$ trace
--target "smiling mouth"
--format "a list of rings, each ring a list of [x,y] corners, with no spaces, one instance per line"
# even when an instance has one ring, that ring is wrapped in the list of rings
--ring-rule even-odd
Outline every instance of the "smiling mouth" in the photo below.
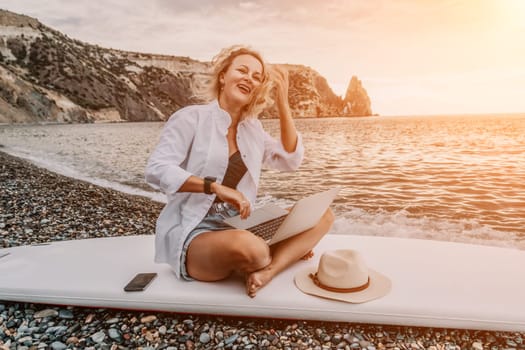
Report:
[[[243,84],[239,84],[238,87],[240,91],[244,94],[249,94],[251,93],[251,89],[247,86]]]

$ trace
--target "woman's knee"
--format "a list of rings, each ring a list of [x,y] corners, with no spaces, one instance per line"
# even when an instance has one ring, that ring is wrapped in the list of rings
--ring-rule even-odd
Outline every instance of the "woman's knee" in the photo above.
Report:
[[[268,265],[271,261],[270,251],[269,247],[265,241],[259,237],[248,231],[238,230],[234,235],[232,245],[231,243],[232,254],[236,265],[236,269],[239,269],[245,272],[251,272],[262,268]]]
[[[335,218],[333,213],[331,209],[329,208],[328,208],[323,215],[313,230],[313,232],[316,232],[316,235],[320,235],[321,237],[328,233],[330,230],[334,222]]]
[[[333,224],[335,219],[335,217],[331,208],[328,208],[323,215],[321,219],[322,223],[329,226],[330,228]]]

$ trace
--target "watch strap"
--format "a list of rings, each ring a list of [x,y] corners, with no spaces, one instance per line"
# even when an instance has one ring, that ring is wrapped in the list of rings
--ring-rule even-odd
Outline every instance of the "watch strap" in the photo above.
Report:
[[[216,179],[215,177],[207,176],[204,179],[204,193],[207,194],[213,194],[213,192],[211,190],[211,184],[216,181]]]

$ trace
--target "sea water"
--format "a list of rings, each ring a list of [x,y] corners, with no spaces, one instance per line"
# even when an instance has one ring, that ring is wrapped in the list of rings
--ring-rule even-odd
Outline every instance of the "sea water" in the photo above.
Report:
[[[303,138],[306,150],[304,162],[298,171],[284,173],[267,169],[262,173],[257,206],[270,201],[287,206],[304,196],[339,185],[344,187],[333,206],[337,218],[331,233],[340,234],[390,236],[453,241],[511,247],[525,250],[525,114],[503,115],[482,115],[338,118],[296,119],[296,125]],[[29,159],[38,165],[63,174],[126,192],[145,195],[160,201],[165,200],[162,194],[154,191],[144,183],[144,168],[148,157],[158,141],[164,123],[123,123],[119,124],[7,125],[0,126],[0,143],[6,152]],[[275,137],[279,137],[279,120],[263,120],[264,128]]]

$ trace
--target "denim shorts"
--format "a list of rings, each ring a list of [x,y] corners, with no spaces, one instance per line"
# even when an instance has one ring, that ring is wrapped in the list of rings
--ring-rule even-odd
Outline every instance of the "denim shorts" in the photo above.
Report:
[[[225,220],[223,219],[239,215],[239,211],[234,207],[227,203],[214,203],[204,218],[188,235],[185,240],[181,256],[181,277],[185,280],[191,281],[194,280],[187,272],[186,265],[186,257],[188,248],[192,240],[200,234],[205,232],[214,231],[221,231],[233,228],[222,221]]]

